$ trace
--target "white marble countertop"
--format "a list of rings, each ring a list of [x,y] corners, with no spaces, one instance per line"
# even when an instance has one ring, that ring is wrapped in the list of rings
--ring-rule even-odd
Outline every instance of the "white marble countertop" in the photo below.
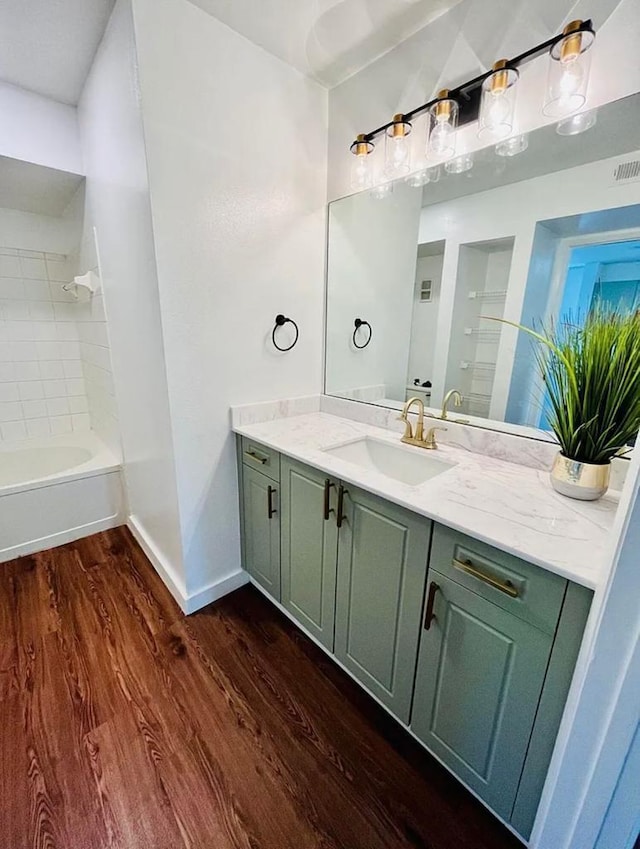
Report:
[[[234,430],[275,450],[434,520],[522,558],[594,590],[604,578],[610,533],[618,504],[618,494],[611,492],[598,502],[582,502],[564,498],[551,488],[548,473],[443,444],[433,456],[456,465],[419,486],[410,486],[328,454],[324,450],[367,436],[400,445],[401,425],[397,434],[374,426],[324,413],[316,412],[256,424],[236,425]]]

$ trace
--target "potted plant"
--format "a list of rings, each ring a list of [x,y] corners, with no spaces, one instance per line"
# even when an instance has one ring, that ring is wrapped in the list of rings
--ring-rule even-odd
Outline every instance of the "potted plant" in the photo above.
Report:
[[[635,439],[640,427],[640,312],[624,312],[596,306],[588,314],[583,324],[572,323],[570,319],[540,332],[511,322],[506,322],[528,333],[540,343],[536,348],[536,358],[548,401],[547,419],[560,447],[551,471],[551,483],[555,490],[567,496],[582,500],[596,500],[605,494],[609,484],[611,459],[628,450],[630,442]]]

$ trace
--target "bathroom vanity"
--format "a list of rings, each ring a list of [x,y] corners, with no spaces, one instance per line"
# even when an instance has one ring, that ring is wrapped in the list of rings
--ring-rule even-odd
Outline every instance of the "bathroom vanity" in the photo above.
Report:
[[[491,809],[525,839],[530,835],[598,575],[599,555],[616,506],[612,498],[595,505],[577,505],[552,493],[544,473],[444,445],[434,452],[400,444],[400,434],[321,412],[236,427],[244,565],[254,584],[266,594]]]

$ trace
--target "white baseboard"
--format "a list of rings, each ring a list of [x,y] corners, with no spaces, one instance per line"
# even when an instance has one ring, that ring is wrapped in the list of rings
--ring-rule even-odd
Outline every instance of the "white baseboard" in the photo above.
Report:
[[[111,529],[123,524],[122,517],[117,513],[111,516],[70,529],[33,540],[8,548],[0,549],[0,563],[60,546],[100,532]]]
[[[185,608],[183,607],[184,612],[188,614],[193,613],[210,603],[219,599],[249,582],[249,576],[243,569],[238,571],[226,577],[209,584],[187,597]]]
[[[154,544],[140,520],[134,515],[128,515],[127,526],[160,577],[180,607],[185,612],[187,597],[186,588],[183,582],[176,574],[172,566]]]
[[[248,582],[249,578],[246,572],[240,570],[230,575],[212,582],[193,593],[188,594],[183,581],[177,576],[173,567],[159,551],[150,538],[140,520],[132,514],[127,521],[127,526],[180,607],[185,614],[193,613],[210,603],[219,599]]]

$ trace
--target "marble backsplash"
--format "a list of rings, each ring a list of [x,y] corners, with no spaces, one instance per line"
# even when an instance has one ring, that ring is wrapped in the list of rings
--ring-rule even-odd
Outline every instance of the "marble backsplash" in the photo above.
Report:
[[[231,421],[232,427],[254,424],[316,412],[321,412],[379,427],[401,434],[403,426],[398,420],[398,411],[352,400],[323,395],[315,395],[231,407]],[[457,423],[452,420],[443,421],[428,419],[434,423],[447,429],[438,434],[438,441],[475,454],[484,455],[543,471],[550,469],[557,447],[555,443]],[[622,489],[629,463],[627,459],[615,459],[612,464],[611,489],[618,491]]]

